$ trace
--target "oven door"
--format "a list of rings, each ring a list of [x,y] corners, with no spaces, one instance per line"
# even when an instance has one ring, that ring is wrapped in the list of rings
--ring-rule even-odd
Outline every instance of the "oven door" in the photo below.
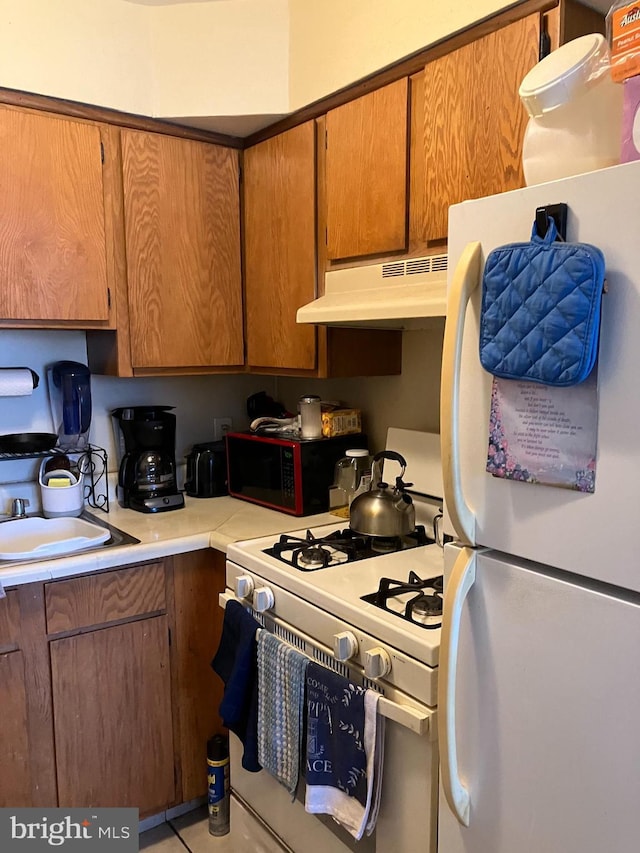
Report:
[[[425,853],[435,853],[438,785],[438,767],[436,711],[389,685],[382,686],[367,679],[361,666],[356,663],[346,664],[336,661],[328,647],[307,635],[297,627],[270,613],[260,613],[248,608],[262,625],[319,663],[382,693],[380,712],[386,719],[381,805],[376,829],[372,836],[357,842],[330,817],[310,815],[304,811],[304,781],[300,783],[297,797],[293,801],[287,790],[265,771],[250,774],[241,767],[242,743],[231,735],[231,787],[234,793],[263,820],[275,835],[295,853],[312,850],[324,853],[343,853],[350,849],[366,853],[421,850]],[[298,625],[314,625],[331,615],[301,599],[296,599]],[[247,608],[247,602],[237,598],[230,589],[219,596],[221,606],[234,599]],[[276,599],[290,594],[276,588]]]

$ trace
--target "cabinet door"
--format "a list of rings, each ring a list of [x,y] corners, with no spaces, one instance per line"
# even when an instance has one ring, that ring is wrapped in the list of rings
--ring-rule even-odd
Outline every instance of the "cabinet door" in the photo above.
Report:
[[[0,187],[2,202],[0,222],[0,320],[27,320],[98,321],[107,320],[109,315],[107,281],[101,141],[99,127],[86,123],[8,108],[0,108]]]
[[[142,816],[161,811],[174,800],[175,790],[174,776],[168,629],[167,616],[163,615],[50,642],[55,740],[59,802],[60,807],[138,807]]]
[[[448,206],[464,200],[495,194],[525,186],[521,158],[523,136],[528,117],[518,95],[518,88],[524,76],[538,62],[540,15],[535,13],[427,64],[425,71],[425,113],[426,205],[427,240],[447,238]]]
[[[155,134],[124,130],[122,136],[123,180],[132,366],[136,368],[229,366],[243,364],[242,304],[240,254],[239,171],[237,151],[219,146]]]
[[[27,706],[23,656],[20,650],[11,653],[0,655],[0,707],[2,711],[2,724],[0,728],[0,807],[24,807],[32,805],[31,792]]]
[[[244,156],[245,278],[247,356],[249,366],[313,370],[316,366],[316,335],[314,327],[296,324],[296,309],[315,298],[316,281],[315,202],[315,137],[314,122],[310,121],[293,129],[247,149]]]
[[[336,259],[404,251],[407,245],[408,79],[404,78],[328,112],[326,118],[326,146],[327,247],[329,259]]]
[[[181,801],[185,802],[206,795],[207,779],[205,758],[207,741],[214,733],[225,733],[218,711],[223,691],[222,682],[209,665],[220,642],[224,612],[219,606],[218,595],[225,589],[225,554],[214,549],[174,556],[175,627],[174,640],[172,645],[174,677],[174,698],[179,729],[179,748],[181,775]]]

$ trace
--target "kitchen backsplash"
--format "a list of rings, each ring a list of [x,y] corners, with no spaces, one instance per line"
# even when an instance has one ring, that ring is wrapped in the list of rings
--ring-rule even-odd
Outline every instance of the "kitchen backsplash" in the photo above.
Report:
[[[120,378],[92,375],[91,382],[93,412],[90,435],[91,443],[107,449],[110,470],[117,470],[115,437],[109,412],[116,406],[154,404],[174,405],[177,420],[176,439],[176,457],[179,464],[194,443],[213,440],[213,418],[217,416],[231,416],[234,428],[247,428],[246,397],[263,389],[273,396],[275,385],[274,377],[232,375]],[[30,397],[0,398],[0,433],[54,431],[48,400],[45,366],[55,361],[65,359],[87,363],[85,335],[79,331],[46,331],[0,330],[0,366],[28,366],[40,375],[40,384]],[[38,462],[27,460],[21,462],[0,462],[0,483],[34,479]]]
[[[298,398],[305,393],[317,393],[324,399],[338,399],[363,411],[363,429],[368,433],[370,450],[384,449],[388,425],[437,432],[439,428],[440,357],[444,324],[435,323],[434,330],[403,333],[403,372],[401,376],[324,380],[313,380],[284,377],[232,375],[188,376],[124,379],[92,375],[92,393],[93,413],[90,436],[91,443],[107,449],[110,471],[117,470],[117,458],[110,410],[118,406],[155,403],[175,406],[177,420],[176,455],[179,464],[194,443],[213,440],[213,418],[231,416],[234,429],[247,429],[246,400],[249,395],[262,390],[282,402],[292,411],[296,411]],[[24,366],[33,368],[40,376],[40,384],[30,397],[0,398],[0,434],[19,432],[53,431],[46,384],[46,365],[58,360],[67,359],[86,363],[86,339],[82,331],[0,330],[0,366]],[[0,484],[35,480],[38,461],[0,462]]]

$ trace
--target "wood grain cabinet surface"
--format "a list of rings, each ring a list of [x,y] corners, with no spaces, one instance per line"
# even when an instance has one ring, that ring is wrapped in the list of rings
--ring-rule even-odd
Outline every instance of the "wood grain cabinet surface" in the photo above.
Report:
[[[246,314],[247,360],[249,367],[297,369],[310,371],[316,368],[316,332],[314,326],[296,325],[296,313],[299,307],[314,299],[316,288],[316,202],[315,127],[312,120],[247,149],[244,155],[245,310]]]
[[[215,550],[203,550],[173,557],[174,599],[174,625],[172,651],[174,728],[180,772],[179,777],[180,785],[179,798],[182,803],[207,794],[206,758],[206,742],[213,734],[225,732],[218,711],[223,692],[222,680],[212,671],[210,664],[220,642],[224,611],[219,607],[218,597],[225,587],[225,554]]]
[[[407,186],[409,81],[406,77],[329,111],[326,116],[326,194],[327,216],[327,256],[330,260],[403,251],[407,246]]]
[[[144,817],[206,794],[206,743],[213,734],[226,732],[218,713],[224,685],[209,665],[220,642],[223,614],[217,599],[225,584],[225,555],[207,548],[149,563],[10,589],[0,603],[0,706],[5,717],[0,733],[0,807],[38,806],[91,807],[136,806]]]
[[[13,807],[24,807],[32,805],[31,792],[31,768],[29,752],[29,739],[27,703],[24,669],[24,658],[21,650],[5,654],[0,654],[0,709],[2,709],[2,723],[0,727],[0,808]]]
[[[130,330],[131,361],[133,368],[193,368],[244,365],[240,238],[239,164],[237,151],[226,147],[141,131],[121,130],[128,306]]]
[[[102,153],[100,128],[92,123],[0,106],[0,182],[3,212],[0,221],[0,321],[50,321],[96,322],[109,320]]]
[[[164,611],[166,607],[165,572],[163,564],[161,562],[48,583],[45,587],[45,602],[48,635],[90,628],[97,625],[119,621],[129,618]]]
[[[175,792],[169,654],[168,618],[161,615],[50,642],[56,765],[59,805],[63,807],[137,807],[142,817],[159,812],[175,800]]]
[[[424,115],[426,234],[427,240],[439,240],[447,237],[448,206],[462,201],[515,189],[525,186],[521,160],[523,136],[528,117],[518,95],[518,88],[525,75],[538,61],[540,33],[540,15],[534,13],[427,64],[424,73]]]

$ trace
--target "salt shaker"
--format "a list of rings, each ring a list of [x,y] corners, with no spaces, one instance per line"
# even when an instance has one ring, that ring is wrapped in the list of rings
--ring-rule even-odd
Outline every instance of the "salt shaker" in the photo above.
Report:
[[[321,399],[316,395],[307,395],[301,397],[299,401],[301,436],[304,439],[316,439],[322,437]]]

